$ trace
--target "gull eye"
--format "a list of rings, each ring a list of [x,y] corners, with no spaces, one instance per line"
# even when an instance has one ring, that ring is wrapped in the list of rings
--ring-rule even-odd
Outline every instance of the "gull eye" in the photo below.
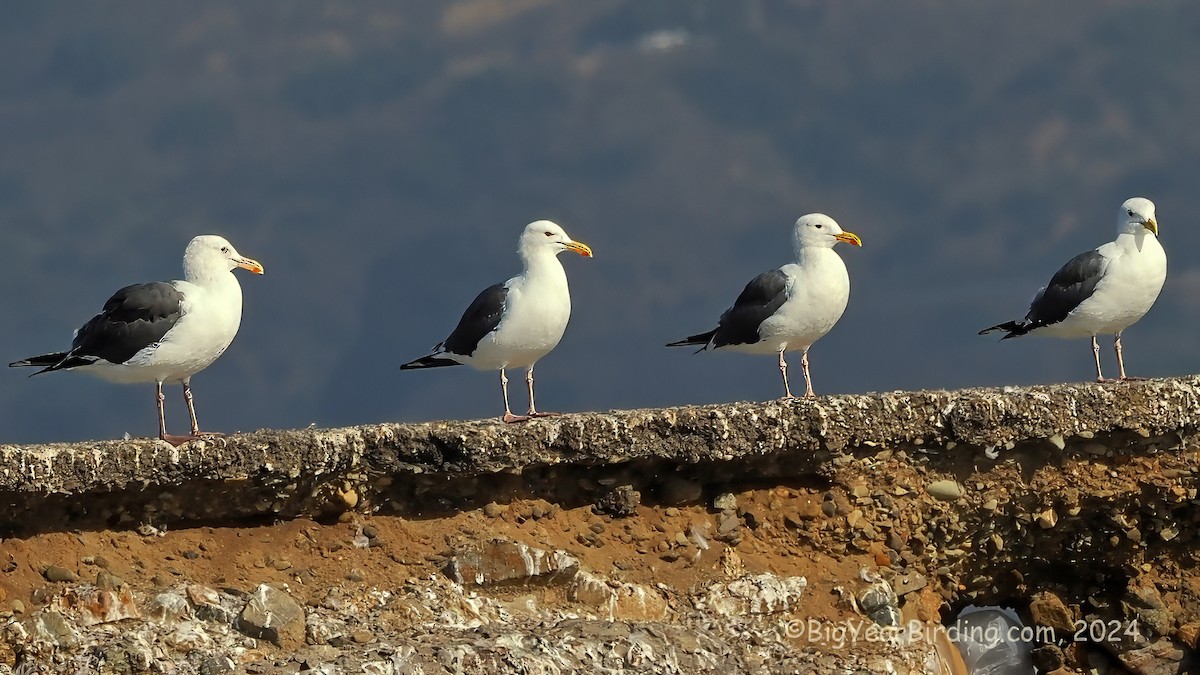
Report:
[[[223,246],[220,250],[222,251],[220,252],[227,254],[230,252],[230,248],[227,246]]]
[[[818,229],[820,229],[824,226],[820,223],[818,223],[814,226]]]
[[[1134,216],[1134,212],[1132,210],[1128,210],[1127,213],[1130,217]]]
[[[546,237],[549,237],[553,236],[553,232],[549,231],[544,232],[544,233]]]

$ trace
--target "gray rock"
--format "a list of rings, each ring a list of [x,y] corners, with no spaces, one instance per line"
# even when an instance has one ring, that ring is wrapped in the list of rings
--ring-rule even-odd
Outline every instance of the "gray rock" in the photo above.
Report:
[[[293,650],[303,645],[305,638],[305,611],[288,593],[266,584],[261,584],[252,592],[236,623],[236,628],[242,633],[254,638],[266,640],[284,649]]]
[[[735,495],[731,493],[722,493],[713,500],[713,508],[718,511],[734,511],[737,507],[737,500]]]
[[[162,623],[179,621],[194,618],[194,613],[190,603],[179,593],[170,591],[158,594],[151,600],[147,607],[147,614],[149,618]]]
[[[27,632],[33,639],[48,642],[60,648],[70,648],[79,644],[79,634],[73,625],[60,612],[43,610],[38,612],[21,622]]]
[[[926,486],[926,490],[930,496],[942,501],[954,501],[962,497],[964,493],[962,485],[956,481],[947,479],[935,481]]]
[[[738,517],[735,513],[722,513],[718,518],[718,524],[716,538],[723,540],[732,536],[739,530],[742,525],[742,519]]]
[[[204,658],[200,663],[198,671],[200,675],[220,675],[234,672],[236,668],[235,662],[227,656],[209,656]]]
[[[925,588],[928,584],[927,578],[923,575],[916,572],[908,572],[908,573],[896,575],[891,581],[892,587],[896,595],[902,597],[908,594]]]
[[[100,570],[97,575],[95,584],[99,589],[110,591],[116,591],[125,586],[124,580],[120,577],[105,570]]]
[[[212,588],[197,584],[187,586],[187,595],[189,600],[194,608],[196,618],[205,621],[211,621],[223,624],[231,624],[235,618],[233,613],[223,605],[221,594]]]
[[[45,568],[43,575],[46,580],[52,582],[74,582],[78,581],[78,575],[73,571],[63,567],[55,565],[52,565]]]
[[[870,584],[867,588],[860,592],[858,599],[859,605],[866,615],[878,625],[887,627],[901,625],[901,616],[899,608],[899,599],[895,591],[886,580],[878,579]]]

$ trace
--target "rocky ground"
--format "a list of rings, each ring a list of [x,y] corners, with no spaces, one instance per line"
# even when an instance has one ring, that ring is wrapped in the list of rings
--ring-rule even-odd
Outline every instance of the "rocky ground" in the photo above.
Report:
[[[1031,631],[1032,658],[1041,672],[1158,673],[1195,672],[1200,631],[1200,564],[1196,381],[1185,380],[1135,389],[945,394],[972,416],[954,429],[943,399],[928,399],[946,415],[927,416],[917,394],[879,394],[870,424],[903,428],[902,438],[875,440],[849,421],[814,449],[795,450],[787,439],[813,428],[805,419],[863,403],[858,398],[795,409],[770,403],[744,428],[787,427],[781,444],[746,447],[728,409],[656,412],[677,421],[674,435],[643,421],[663,446],[697,448],[696,435],[715,451],[666,461],[662,454],[632,457],[641,432],[624,427],[625,450],[604,461],[541,463],[491,472],[374,471],[385,460],[359,461],[329,472],[333,486],[306,484],[301,492],[328,496],[308,513],[286,513],[276,500],[273,518],[251,511],[225,521],[182,518],[172,507],[195,481],[185,448],[169,480],[133,483],[95,495],[81,478],[83,462],[57,462],[84,504],[68,508],[70,489],[52,495],[9,488],[0,501],[15,515],[0,550],[0,672],[337,673],[548,672],[843,672],[968,673],[942,626],[968,604],[1014,607]],[[571,438],[572,425],[627,424],[628,417],[553,418],[520,429],[487,423],[464,423],[457,436],[475,438],[483,457],[496,457],[480,439],[491,433],[520,450],[507,434]],[[1063,421],[1100,419],[1099,405],[1154,405],[1154,419],[1136,426],[1127,412],[1108,426]],[[222,490],[281,489],[274,469],[221,479]],[[6,456],[46,456],[49,450],[8,446]],[[992,423],[996,444],[982,443]]]

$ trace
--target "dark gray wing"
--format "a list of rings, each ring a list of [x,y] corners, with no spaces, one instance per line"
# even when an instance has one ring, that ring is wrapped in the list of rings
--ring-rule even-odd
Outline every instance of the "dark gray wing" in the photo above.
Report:
[[[115,363],[123,363],[143,349],[159,342],[181,317],[183,296],[172,284],[163,281],[128,286],[119,290],[106,302],[102,311],[78,330],[72,344],[71,356],[96,357]]]
[[[1096,248],[1075,257],[1065,264],[1051,279],[1047,286],[1037,293],[1024,320],[1007,322],[982,330],[980,334],[998,330],[1007,332],[1003,339],[1024,335],[1033,330],[1063,321],[1070,313],[1092,295],[1103,276],[1108,260]]]
[[[15,362],[9,366],[45,366],[35,374],[87,365],[102,359],[115,364],[122,364],[143,349],[159,342],[181,317],[183,295],[170,283],[154,282],[127,286],[117,291],[105,304],[102,311],[77,330],[69,352],[48,354]]]
[[[1103,275],[1108,260],[1097,250],[1092,250],[1078,255],[1063,266],[1052,278],[1047,286],[1034,298],[1024,322],[1030,330],[1062,321],[1072,311],[1093,294]]]
[[[722,314],[712,339],[714,347],[720,347],[725,345],[752,344],[758,342],[761,338],[759,331],[760,325],[777,311],[787,299],[787,277],[781,269],[775,269],[761,274],[747,284],[732,306]]]
[[[467,356],[472,355],[483,338],[497,328],[503,314],[508,291],[504,283],[499,283],[486,289],[479,294],[465,311],[457,326],[449,336],[439,347],[446,352]]]

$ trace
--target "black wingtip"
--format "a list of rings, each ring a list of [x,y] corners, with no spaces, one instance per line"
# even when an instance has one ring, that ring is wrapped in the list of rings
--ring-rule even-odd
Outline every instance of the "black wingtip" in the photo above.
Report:
[[[1029,332],[1029,328],[1025,324],[1015,321],[1010,321],[989,327],[979,331],[978,335],[984,335],[996,331],[1005,331],[1007,334],[1001,337],[1001,340],[1022,336]]]
[[[35,363],[24,360],[10,363],[8,367],[32,367],[41,366],[44,364]],[[61,369],[53,365],[52,365],[42,367],[42,368],[28,375],[28,377],[33,377],[37,375],[55,371]]]
[[[44,373],[86,364],[91,361],[81,360],[66,353],[52,353],[27,358],[8,363],[9,368],[22,367],[41,367],[41,369],[31,374],[30,377]]]
[[[434,355],[428,355],[410,362],[400,365],[401,370],[428,368],[437,367],[456,366],[461,364],[456,361]]]
[[[702,345],[700,351],[704,351],[708,346],[716,332],[716,330],[705,333],[690,336],[684,339],[669,343],[664,346],[668,347],[689,346]]]

